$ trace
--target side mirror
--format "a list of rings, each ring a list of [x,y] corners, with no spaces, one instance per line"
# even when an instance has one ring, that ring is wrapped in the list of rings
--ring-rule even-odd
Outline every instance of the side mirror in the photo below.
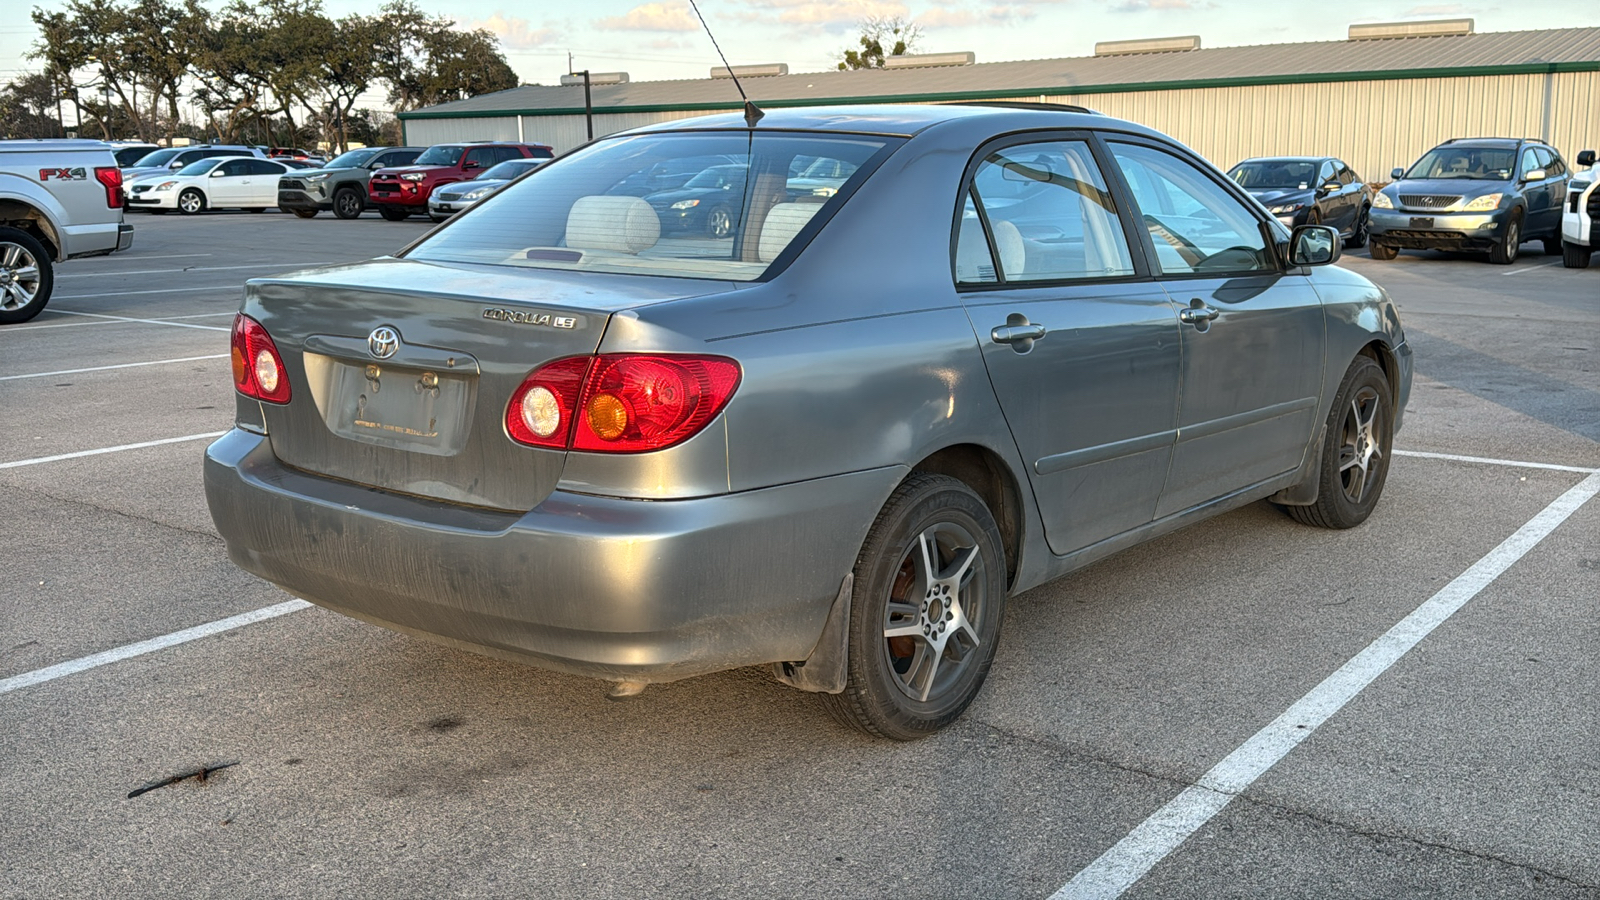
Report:
[[[209,177],[215,178],[217,177],[221,177],[225,174],[222,168],[218,167],[210,172]]]
[[[1525,173],[1523,177],[1524,182],[1542,181],[1548,177],[1547,170],[1543,168],[1536,168]]]
[[[1336,262],[1341,256],[1342,242],[1337,231],[1333,227],[1317,225],[1302,225],[1294,229],[1291,237],[1289,253],[1289,264],[1295,267],[1327,265]]]
[[[1578,165],[1591,167],[1595,165],[1596,161],[1596,151],[1592,149],[1586,149],[1578,153],[1576,160]]]
[[[481,164],[474,161],[465,161],[462,167],[463,171],[469,171],[481,168]]]
[[[1324,183],[1318,190],[1324,193],[1332,193],[1341,190],[1343,186],[1337,179]]]
[[[1399,180],[1403,178],[1405,169],[1398,167],[1392,169],[1390,173],[1391,180]]]
[[[178,161],[174,161],[168,165],[169,170],[175,171],[181,168],[186,164]]]

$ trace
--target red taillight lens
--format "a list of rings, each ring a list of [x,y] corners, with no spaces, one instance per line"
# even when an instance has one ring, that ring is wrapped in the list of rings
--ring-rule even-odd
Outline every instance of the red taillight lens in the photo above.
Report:
[[[573,357],[546,364],[530,374],[513,394],[505,413],[506,432],[513,440],[526,445],[565,449],[569,444],[574,416],[585,376],[593,357]]]
[[[123,202],[122,186],[123,181],[120,169],[115,167],[96,167],[94,171],[97,180],[104,185],[106,193],[106,201],[109,208],[122,208]]]
[[[231,336],[232,373],[236,389],[242,394],[257,399],[280,404],[288,403],[290,399],[290,386],[282,358],[265,328],[253,319],[242,314],[237,314]]]
[[[506,411],[507,434],[522,444],[600,452],[629,453],[659,450],[682,442],[700,431],[728,404],[743,375],[736,361],[717,356],[610,354],[559,360],[532,372],[513,395]]]

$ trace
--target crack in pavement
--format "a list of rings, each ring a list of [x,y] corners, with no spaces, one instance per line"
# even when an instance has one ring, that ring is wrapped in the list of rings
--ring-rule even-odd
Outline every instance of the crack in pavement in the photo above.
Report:
[[[204,538],[218,544],[223,543],[221,536],[213,532],[200,531],[151,518],[128,511],[100,505],[84,499],[65,496],[53,493],[47,490],[31,487],[25,487],[15,481],[3,480],[0,484],[0,488],[13,488],[23,492],[56,501],[149,524],[172,531]]]
[[[1403,841],[1420,847],[1456,854],[1521,870],[1574,887],[1587,890],[1600,890],[1600,885],[1509,858],[1399,833],[1375,829],[1367,830],[1277,801],[1256,797],[1247,792],[1234,795],[1234,802],[1295,816],[1369,840],[1385,839]],[[974,724],[1012,741],[1047,750],[1057,755],[1073,758],[1175,786],[1181,790],[1197,785],[1196,780],[1147,770],[1073,747],[1056,739],[1018,732],[987,722],[975,719]]]

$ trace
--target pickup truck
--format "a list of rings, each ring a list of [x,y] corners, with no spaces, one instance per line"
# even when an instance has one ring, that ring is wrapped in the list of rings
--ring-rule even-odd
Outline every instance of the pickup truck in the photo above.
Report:
[[[122,177],[110,147],[103,142],[83,140],[0,140],[0,326],[30,320],[46,307],[53,287],[53,263],[75,258],[108,254],[131,247],[133,227],[123,221]]]

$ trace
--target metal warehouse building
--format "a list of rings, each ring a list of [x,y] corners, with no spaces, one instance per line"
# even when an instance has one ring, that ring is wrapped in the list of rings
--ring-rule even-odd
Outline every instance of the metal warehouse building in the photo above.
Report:
[[[853,103],[895,103],[1001,99],[1079,104],[1172,134],[1224,168],[1249,156],[1329,153],[1341,157],[1363,176],[1377,181],[1448,137],[1492,135],[1545,138],[1570,158],[1580,149],[1600,145],[1600,27],[1474,34],[1472,19],[1351,26],[1349,40],[1200,49],[1198,37],[1099,44],[1093,57],[974,64],[968,52],[891,59],[892,69],[790,74],[782,64],[734,68],[751,99],[766,108]],[[578,85],[527,86],[401,114],[409,145],[488,139],[538,141],[564,152],[586,141],[584,87]],[[596,137],[642,125],[741,108],[737,90],[727,78],[629,83],[621,74],[592,87],[593,126]]]

